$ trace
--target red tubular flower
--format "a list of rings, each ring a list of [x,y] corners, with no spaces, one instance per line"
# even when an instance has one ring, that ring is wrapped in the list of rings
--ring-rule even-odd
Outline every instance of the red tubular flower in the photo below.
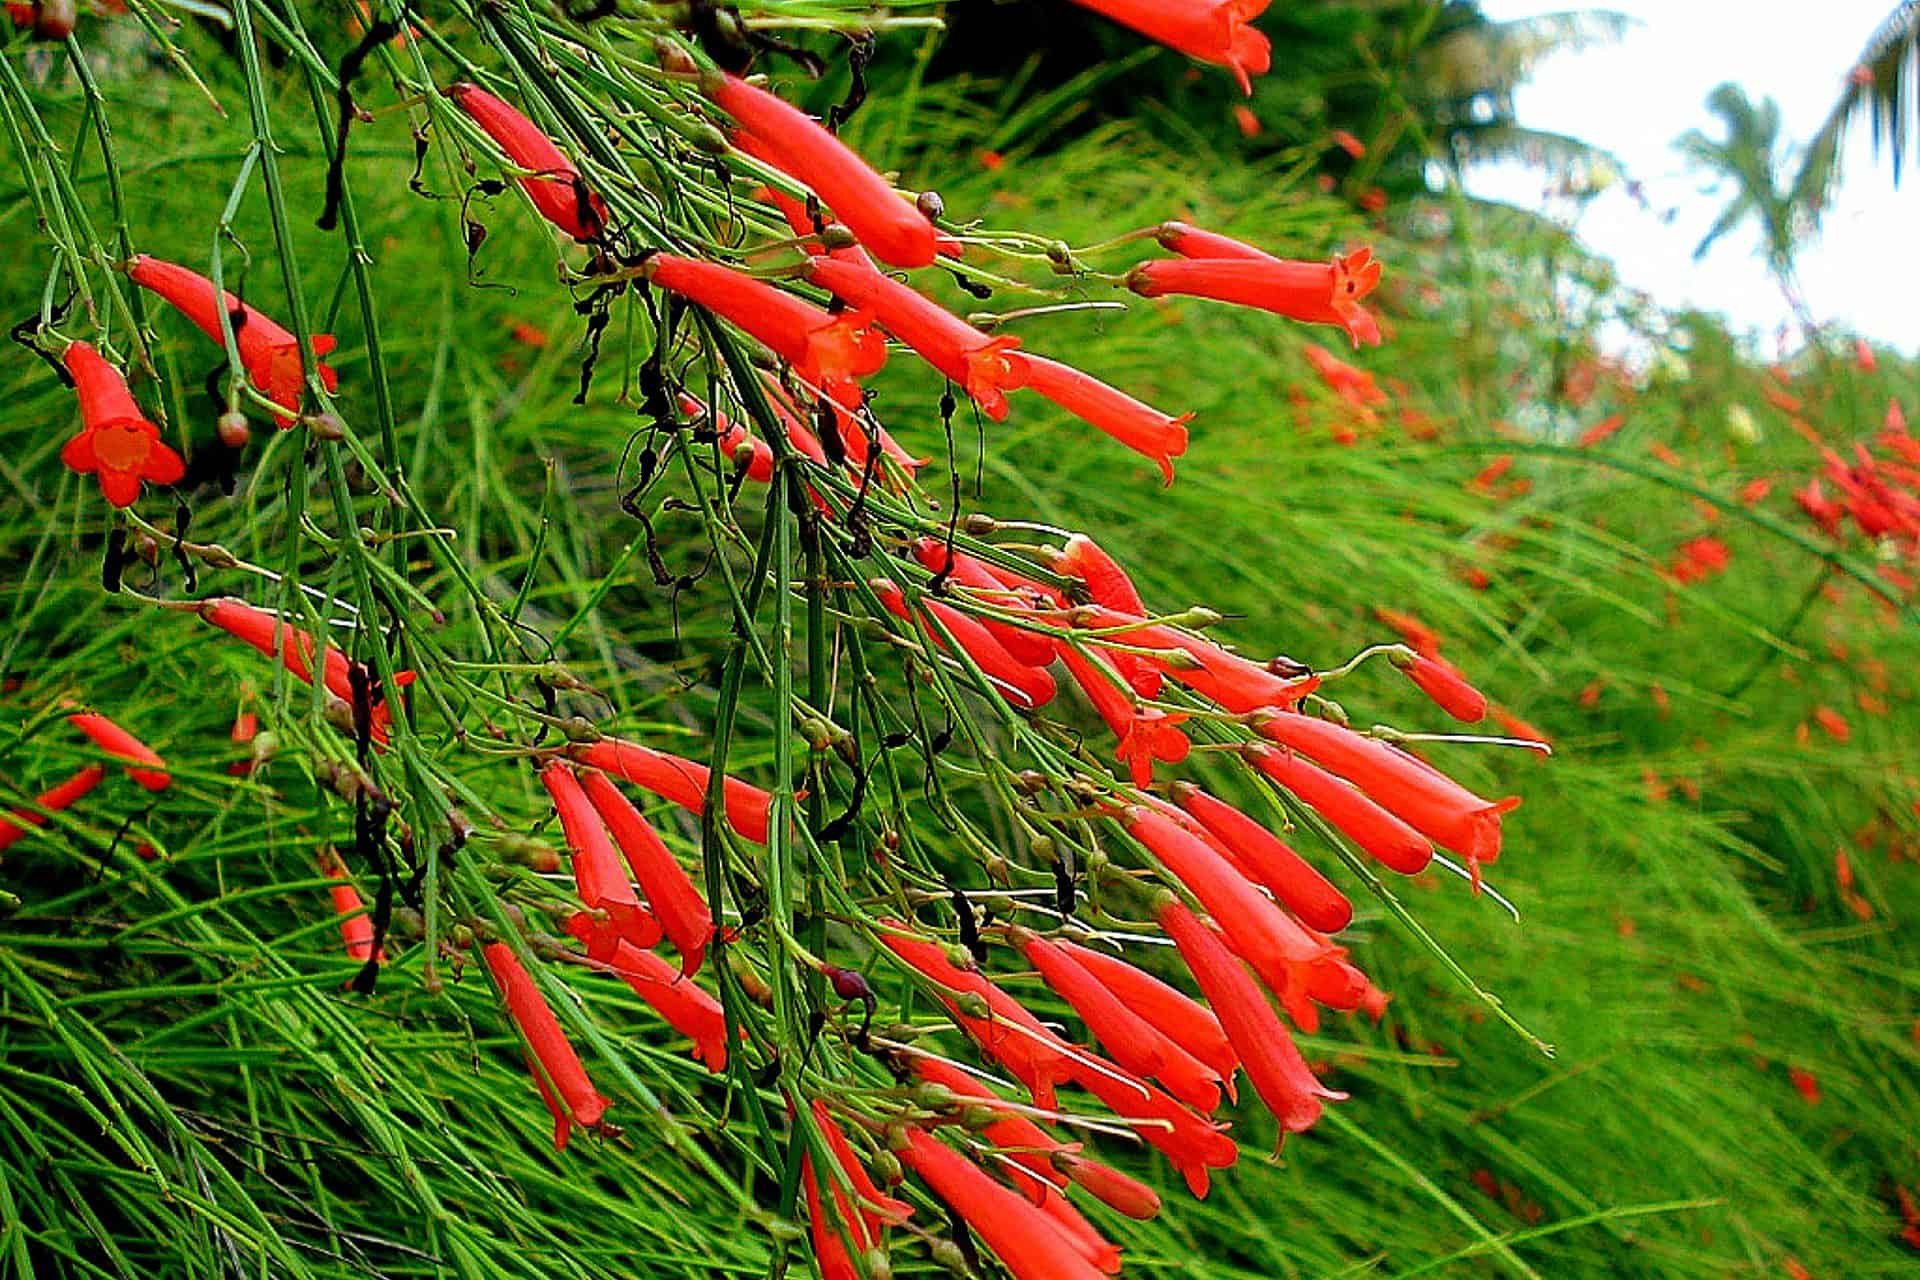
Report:
[[[971,590],[984,602],[1009,610],[1024,608],[1024,603],[1014,598],[1015,593],[1001,582],[984,562],[963,552],[950,550],[941,539],[927,537],[916,540],[913,549],[916,558],[923,567]],[[1054,659],[1054,644],[1048,636],[1002,622],[982,619],[982,624],[1014,659],[1029,666],[1046,667]]]
[[[1050,703],[1057,691],[1053,678],[1046,670],[1025,665],[1012,657],[979,620],[924,594],[918,604],[951,634],[953,641],[1014,704],[1027,710]],[[899,585],[885,579],[873,579],[869,584],[889,611],[904,620],[916,621]],[[947,643],[928,619],[921,618],[918,625],[942,648]]]
[[[30,829],[42,827],[47,823],[46,812],[64,811],[98,786],[105,776],[105,767],[90,764],[65,781],[40,794],[35,802],[39,809],[13,809],[0,823],[0,852],[4,851],[24,837]]]
[[[172,780],[159,755],[122,727],[102,715],[87,712],[71,714],[67,717],[69,723],[105,752],[128,763],[126,774],[145,789],[156,792],[166,789]]]
[[[915,1055],[910,1060],[910,1067],[921,1080],[945,1087],[959,1099],[984,1106],[998,1116],[980,1129],[981,1136],[1003,1150],[1007,1158],[1028,1172],[1024,1175],[1009,1170],[1009,1176],[1030,1200],[1041,1200],[1044,1189],[1040,1180],[1063,1186],[1069,1177],[1051,1159],[1056,1154],[1072,1154],[1080,1149],[1078,1144],[1061,1143],[1027,1117],[1018,1113],[998,1094],[970,1074],[938,1058]]]
[[[204,620],[270,657],[276,657],[291,674],[304,683],[312,683],[312,660],[316,646],[313,636],[283,620],[280,616],[254,607],[231,597],[203,601],[198,612]],[[333,696],[352,705],[351,663],[343,652],[329,644],[322,653],[322,683]],[[376,701],[370,711],[370,736],[375,743],[384,746],[388,740],[392,709],[383,701]],[[413,683],[417,673],[402,670],[396,674],[395,683],[403,688]]]
[[[1415,655],[1394,661],[1434,703],[1450,716],[1464,723],[1477,723],[1486,717],[1487,699],[1470,684],[1458,668],[1443,658]]]
[[[915,290],[867,265],[850,260],[827,257],[812,259],[802,272],[807,280],[826,289],[861,314],[871,314],[885,330],[910,347],[961,389],[994,421],[1003,421],[1009,412],[1005,392],[1027,384],[1026,358],[1016,352],[1021,340],[1012,336],[988,337]]]
[[[709,95],[766,153],[759,156],[812,189],[866,248],[893,267],[912,268],[932,264],[937,252],[936,232],[930,222],[859,157],[808,115],[773,95],[728,73],[709,79],[705,86]]]
[[[941,987],[978,997],[988,1008],[985,1018],[966,1012],[954,997],[943,991],[939,996],[953,1018],[992,1056],[1027,1086],[1037,1106],[1050,1109],[1054,1106],[1053,1084],[1073,1077],[1078,1052],[1041,1024],[1030,1012],[978,972],[956,968],[941,945],[894,931],[905,927],[885,919],[878,940],[905,963]]]
[[[1319,686],[1319,676],[1285,678],[1204,638],[1166,626],[1146,623],[1143,619],[1093,605],[1074,608],[1059,620],[1062,624],[1112,633],[1090,638],[1091,644],[1120,644],[1136,648],[1183,652],[1192,661],[1168,659],[1165,664],[1166,674],[1230,711],[1244,713],[1267,707],[1289,708]],[[1133,655],[1156,665],[1161,660]]]
[[[907,1146],[897,1154],[987,1245],[1016,1280],[1098,1280],[1103,1272],[1085,1259],[1074,1242],[1044,1212],[994,1180],[966,1158],[918,1129],[907,1130]]]
[[[1191,743],[1177,726],[1188,718],[1184,715],[1135,706],[1130,698],[1088,658],[1071,645],[1061,644],[1057,651],[1066,668],[1118,741],[1116,757],[1128,766],[1130,778],[1138,788],[1151,786],[1154,761],[1177,763],[1189,757]],[[1129,655],[1107,654],[1108,659]]]
[[[639,900],[598,813],[569,765],[556,759],[543,768],[541,778],[560,819],[580,899],[590,912],[605,912],[609,923],[604,929],[588,921],[586,940],[590,957],[604,960],[619,938],[644,948],[659,943],[662,927]]]
[[[1292,751],[1259,747],[1248,750],[1248,758],[1272,779],[1309,806],[1379,862],[1398,873],[1412,875],[1424,869],[1432,861],[1433,847],[1420,832],[1348,783],[1320,769]]]
[[[799,372],[800,376],[851,409],[863,402],[858,379],[876,373],[886,361],[885,339],[871,328],[871,318],[857,312],[834,314],[750,276],[716,264],[660,253],[648,258],[644,267],[646,278],[659,287],[681,295],[723,317],[770,348]]]
[[[1337,358],[1323,346],[1313,343],[1303,345],[1303,354],[1327,387],[1351,406],[1369,415],[1374,407],[1387,403],[1389,396],[1378,385],[1372,374]]]
[[[598,1093],[546,1001],[512,949],[504,943],[494,942],[483,947],[484,960],[529,1051],[529,1069],[555,1121],[555,1150],[565,1149],[574,1125],[591,1130],[599,1125],[610,1102]]]
[[[166,300],[216,343],[222,343],[221,307],[227,312],[243,366],[253,386],[286,412],[275,415],[278,426],[291,427],[300,406],[305,384],[305,363],[295,334],[228,292],[221,291],[218,302],[212,281],[184,267],[145,255],[135,256],[128,270],[129,279]],[[319,360],[336,350],[336,340],[328,334],[313,334],[310,338],[321,384],[330,395],[337,387],[337,372]]]
[[[653,915],[682,956],[681,976],[690,978],[699,968],[714,930],[711,911],[683,869],[635,807],[603,773],[589,769],[583,778],[583,790],[623,853],[630,868],[644,890]]]
[[[1367,247],[1324,263],[1277,259],[1230,258],[1158,259],[1140,264],[1129,273],[1126,283],[1141,296],[1191,295],[1270,311],[1305,323],[1333,325],[1346,331],[1355,346],[1379,344],[1381,337],[1378,323],[1360,302],[1376,288],[1383,268]]]
[[[443,93],[506,153],[515,165],[535,175],[515,179],[543,217],[580,243],[592,242],[604,235],[610,215],[600,196],[589,189],[571,161],[548,136],[513,106],[474,84],[461,82],[450,85]]]
[[[1168,894],[1156,914],[1159,921],[1180,952],[1237,1049],[1256,1091],[1288,1133],[1303,1132],[1319,1120],[1323,1099],[1342,1100],[1347,1095],[1327,1089],[1314,1076],[1292,1041],[1290,1034],[1238,960],[1180,901]]]
[[[575,745],[570,752],[579,762],[624,779],[699,815],[705,812],[709,775],[708,766],[626,740],[608,737],[593,743]],[[729,776],[723,784],[727,821],[740,836],[761,844],[766,843],[771,799],[769,792]]]
[[[724,1010],[719,1001],[690,980],[683,979],[676,968],[656,953],[619,940],[610,954],[600,961],[664,1019],[674,1029],[694,1042],[694,1057],[714,1073],[726,1070],[727,1044]],[[569,929],[578,938],[582,929],[570,923]]]
[[[87,343],[75,341],[68,346],[63,361],[74,382],[81,408],[82,428],[61,450],[62,463],[78,474],[96,474],[103,495],[111,504],[125,509],[138,499],[143,481],[171,486],[184,478],[186,468],[180,456],[160,440],[159,428],[145,418],[118,370]]]
[[[1250,22],[1266,10],[1269,0],[1074,0],[1080,4],[1196,60],[1225,67],[1233,73],[1243,92],[1251,97],[1251,76],[1263,75],[1271,68],[1271,41]]]
[[[1168,485],[1175,478],[1172,460],[1184,454],[1188,444],[1187,422],[1194,416],[1191,412],[1175,418],[1077,369],[1039,356],[1022,353],[1026,374],[1025,385],[1060,407],[1158,464]]]
[[[1156,1217],[1162,1206],[1161,1198],[1153,1189],[1123,1173],[1097,1161],[1071,1156],[1062,1156],[1060,1160],[1073,1182],[1119,1213],[1142,1222]]]
[[[363,963],[375,957],[373,920],[365,913],[363,900],[347,876],[345,869],[336,862],[327,867],[325,874],[334,881],[328,888],[336,915],[340,917],[340,929],[346,953],[350,959]],[[379,958],[384,963],[385,957],[383,953]]]
[[[1168,221],[1155,228],[1155,238],[1162,247],[1184,258],[1193,259],[1231,259],[1276,263],[1283,260],[1253,246],[1227,236],[1197,228],[1178,221]]]
[[[1353,910],[1350,900],[1300,855],[1255,820],[1189,782],[1176,783],[1172,794],[1181,807],[1233,852],[1241,867],[1272,892],[1280,903],[1310,927],[1325,933],[1337,933],[1351,923]]]
[[[1050,1188],[1042,1191],[1037,1206],[1083,1259],[1106,1275],[1118,1275],[1122,1267],[1122,1252],[1120,1247],[1102,1235],[1068,1199],[1058,1191]]]
[[[857,1208],[870,1233],[876,1236],[879,1223],[898,1224],[910,1216],[912,1211],[909,1205],[884,1193],[874,1182],[843,1131],[833,1119],[824,1102],[816,1097],[810,1108],[828,1148],[860,1199]]]
[[[1437,656],[1441,647],[1439,634],[1419,619],[1408,613],[1390,609],[1376,608],[1373,613],[1382,622],[1394,630],[1409,647],[1422,656],[1431,657]]]
[[[1086,586],[1090,597],[1095,604],[1122,614],[1143,617],[1148,613],[1139,592],[1122,567],[1090,538],[1083,534],[1074,534],[1050,565],[1058,573],[1080,579]],[[1163,685],[1163,674],[1148,662],[1131,654],[1114,652],[1108,658],[1136,692],[1146,698],[1157,698]]]
[[[1501,818],[1522,803],[1517,796],[1491,802],[1471,792],[1420,759],[1378,740],[1314,717],[1294,714],[1267,717],[1256,727],[1265,737],[1309,756],[1351,782],[1413,830],[1476,864],[1492,863],[1499,857],[1502,839]],[[1403,840],[1395,858],[1420,870],[1427,859],[1417,856],[1414,847]]]
[[[1073,1008],[1105,1051],[1126,1070],[1144,1077],[1156,1077],[1167,1061],[1167,1050],[1174,1047],[1164,1036],[1125,1005],[1118,997],[1058,946],[1022,928],[1012,938],[1046,984]]]
[[[1161,813],[1135,806],[1122,818],[1129,833],[1141,841],[1223,926],[1234,949],[1252,965],[1304,1030],[1317,1030],[1318,1016],[1307,987],[1314,967],[1333,950],[1309,933],[1254,887],[1208,842]]]
[[[1135,1012],[1229,1086],[1238,1064],[1237,1056],[1213,1013],[1172,986],[1121,959],[1063,940],[1058,946],[1101,981]]]
[[[826,1217],[818,1180],[810,1156],[802,1155],[801,1180],[807,1206],[809,1230],[816,1261],[822,1280],[858,1280],[859,1274],[853,1263],[845,1242]],[[840,1217],[848,1223],[850,1232],[855,1230],[853,1214],[844,1212],[844,1199],[834,1186],[836,1208],[843,1210]]]
[[[1099,1061],[1076,1063],[1074,1079],[1100,1099],[1119,1117],[1137,1123],[1137,1135],[1162,1152],[1182,1175],[1194,1196],[1205,1199],[1209,1185],[1209,1170],[1231,1167],[1237,1161],[1238,1147],[1222,1127],[1184,1107],[1163,1090],[1125,1075],[1112,1065]]]

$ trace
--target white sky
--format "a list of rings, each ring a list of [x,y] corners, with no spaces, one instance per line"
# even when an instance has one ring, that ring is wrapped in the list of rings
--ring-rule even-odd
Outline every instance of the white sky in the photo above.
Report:
[[[1618,264],[1623,281],[1669,306],[1690,305],[1731,316],[1736,328],[1762,332],[1772,353],[1772,332],[1789,314],[1757,255],[1758,237],[1745,231],[1728,236],[1699,264],[1690,255],[1722,207],[1670,146],[1689,127],[1722,136],[1704,101],[1716,84],[1735,80],[1757,101],[1770,95],[1781,104],[1784,137],[1799,144],[1815,134],[1870,35],[1897,5],[1890,0],[1614,0],[1606,6],[1631,14],[1640,22],[1620,43],[1550,57],[1515,98],[1522,125],[1573,135],[1612,151],[1644,185],[1650,213],[1617,188],[1591,203],[1578,228],[1585,242]],[[1803,252],[1800,272],[1816,319],[1911,352],[1920,350],[1920,166],[1908,167],[1896,192],[1887,158],[1873,159],[1863,118],[1846,153],[1845,176],[1819,240]],[[1542,173],[1513,163],[1477,167],[1468,183],[1476,194],[1532,208],[1543,207]],[[1528,0],[1482,0],[1486,14],[1504,20],[1574,7]],[[1673,225],[1662,225],[1658,213],[1676,208]]]

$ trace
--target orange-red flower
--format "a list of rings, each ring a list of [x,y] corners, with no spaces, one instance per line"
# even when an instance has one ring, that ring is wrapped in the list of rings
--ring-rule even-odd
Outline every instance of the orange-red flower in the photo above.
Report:
[[[1243,92],[1251,96],[1251,76],[1263,75],[1272,67],[1271,41],[1250,23],[1267,9],[1269,0],[1074,0],[1080,4],[1199,61],[1225,67],[1233,73]]]
[[[1083,534],[1074,534],[1067,541],[1062,551],[1054,557],[1050,566],[1055,572],[1082,580],[1093,603],[1119,613],[1140,617],[1146,616],[1147,610],[1137,589],[1122,567],[1090,538]],[[1157,697],[1163,685],[1163,674],[1149,662],[1132,654],[1115,651],[1107,655],[1110,662],[1136,692],[1147,698]]]
[[[939,647],[946,648],[948,641],[933,624],[936,620],[993,685],[1018,706],[1030,709],[1047,704],[1058,692],[1053,678],[1045,669],[1026,665],[1013,657],[979,620],[923,593],[918,606],[932,617],[917,619],[922,629]],[[914,621],[914,613],[898,585],[886,579],[874,579],[869,584],[888,611],[905,620]]]
[[[629,867],[645,892],[650,911],[682,957],[681,973],[684,978],[697,972],[714,931],[711,911],[677,860],[626,796],[602,773],[588,769],[582,783],[583,790],[625,856]]]
[[[1155,761],[1177,763],[1188,758],[1191,742],[1178,726],[1188,718],[1184,714],[1164,712],[1156,708],[1138,706],[1091,660],[1072,645],[1060,644],[1058,654],[1071,675],[1117,740],[1116,758],[1126,763],[1133,785],[1144,788],[1151,785]]]
[[[1123,818],[1127,831],[1148,848],[1174,878],[1188,889],[1221,925],[1235,952],[1249,962],[1303,1028],[1312,1032],[1318,1025],[1318,1014],[1307,991],[1313,967],[1334,950],[1306,930],[1260,892],[1207,840],[1163,813],[1136,806],[1126,811]]]
[[[1263,258],[1155,259],[1136,266],[1127,277],[1128,286],[1143,296],[1190,295],[1271,311],[1306,323],[1335,325],[1347,332],[1354,345],[1377,345],[1382,339],[1377,321],[1360,303],[1377,287],[1382,268],[1368,247],[1323,263]]]
[[[881,1224],[898,1224],[911,1215],[911,1206],[884,1193],[874,1182],[842,1130],[832,1117],[824,1101],[816,1097],[809,1107],[835,1163],[843,1170],[859,1201],[856,1207],[859,1215],[871,1234],[876,1234]]]
[[[198,612],[204,620],[271,657],[277,657],[288,672],[305,683],[312,683],[312,661],[316,646],[313,637],[278,616],[231,597],[203,601]],[[323,685],[335,697],[351,705],[354,698],[350,662],[342,651],[328,644],[321,659]],[[370,738],[382,746],[388,741],[392,709],[383,701],[376,701],[370,710]],[[404,688],[415,681],[415,672],[403,671],[396,674],[395,683]]]
[[[1083,1256],[1077,1244],[1042,1210],[995,1181],[968,1159],[918,1129],[909,1129],[900,1158],[977,1234],[1016,1280],[1099,1280],[1103,1273]]]
[[[1050,401],[1158,464],[1167,484],[1173,482],[1173,459],[1185,453],[1188,442],[1187,422],[1194,416],[1191,412],[1175,418],[1075,368],[1031,354],[1023,354],[1027,386]]]
[[[1165,896],[1156,914],[1163,929],[1172,938],[1235,1047],[1257,1093],[1288,1133],[1302,1132],[1317,1123],[1324,1099],[1341,1101],[1346,1095],[1326,1088],[1312,1073],[1284,1025],[1236,957],[1175,896]]]
[[[1502,843],[1501,818],[1521,803],[1516,796],[1493,802],[1478,796],[1416,757],[1379,740],[1304,714],[1265,717],[1257,727],[1261,734],[1282,745],[1305,754],[1352,783],[1420,835],[1433,840],[1476,864],[1497,861]],[[1384,829],[1374,832],[1384,864],[1409,874],[1424,868],[1431,852],[1420,851],[1425,840],[1409,841],[1404,834]],[[1286,769],[1312,791],[1317,786],[1306,772]],[[1356,809],[1348,819],[1368,829],[1375,825]],[[1320,807],[1308,794],[1300,793],[1309,804]],[[1258,762],[1264,770],[1272,762],[1263,757]],[[1332,792],[1337,806],[1342,793]]]
[[[643,268],[647,279],[659,287],[681,295],[718,314],[763,343],[796,369],[801,377],[850,409],[860,406],[863,396],[857,379],[878,372],[887,358],[884,338],[871,327],[871,318],[863,313],[847,312],[836,315],[757,279],[720,265],[662,253],[650,257]]]
[[[1017,590],[1004,585],[986,563],[966,553],[951,549],[939,538],[925,537],[914,542],[913,551],[920,564],[931,572],[968,589],[984,602],[1010,610],[1024,607]],[[1014,659],[1029,666],[1044,667],[1054,659],[1054,643],[1047,635],[984,617],[980,622]]]
[[[1182,1175],[1190,1191],[1199,1199],[1207,1196],[1210,1170],[1231,1167],[1237,1160],[1238,1146],[1221,1126],[1183,1106],[1166,1091],[1127,1075],[1113,1064],[1097,1059],[1075,1063],[1073,1079],[1104,1102],[1115,1114],[1137,1125],[1136,1134],[1165,1155]]]
[[[994,421],[1004,421],[1009,410],[1005,392],[1027,384],[1026,359],[1017,352],[1021,340],[1012,336],[988,337],[912,288],[865,264],[845,259],[827,257],[812,259],[802,273],[807,280],[826,289],[861,314],[871,314],[886,331],[911,348],[961,389]]]
[[[1371,373],[1339,359],[1317,342],[1303,345],[1303,354],[1327,387],[1347,403],[1371,419],[1371,409],[1388,401],[1387,393],[1381,389]]]
[[[24,837],[30,829],[44,826],[47,821],[46,812],[64,811],[98,786],[105,776],[105,767],[90,764],[68,779],[40,794],[35,801],[37,809],[14,809],[0,820],[0,851],[4,851]]]
[[[561,760],[553,760],[541,771],[541,780],[554,804],[570,854],[578,894],[587,911],[606,914],[605,926],[591,920],[584,939],[592,959],[604,959],[619,938],[644,948],[657,944],[662,936],[661,925],[639,900],[598,813],[571,768]]]
[[[342,866],[336,861],[331,861],[324,872],[333,882],[329,887],[330,897],[337,916],[345,950],[349,958],[363,963],[375,957],[373,921],[365,912],[363,900]],[[384,963],[385,957],[383,953],[379,958]]]
[[[612,950],[600,963],[619,977],[677,1031],[694,1042],[694,1057],[715,1073],[726,1070],[727,1044],[724,1010],[718,1001],[695,983],[682,978],[678,970],[661,956],[622,940],[616,943]],[[583,933],[580,923],[570,923],[569,928],[577,938]]]
[[[159,755],[128,731],[105,716],[91,712],[69,714],[67,721],[103,751],[126,763],[126,774],[138,784],[149,791],[163,791],[171,784],[171,777]]]
[[[760,146],[754,154],[810,187],[867,249],[892,267],[909,268],[930,265],[938,252],[936,233],[930,222],[864,161],[808,115],[770,93],[727,73],[708,80],[705,90]]]
[[[921,1080],[944,1087],[965,1103],[979,1103],[994,1115],[978,1130],[985,1139],[1002,1149],[1007,1159],[1019,1168],[1006,1170],[1015,1184],[1032,1200],[1040,1200],[1044,1189],[1041,1181],[1064,1186],[1069,1178],[1053,1161],[1053,1155],[1078,1151],[1078,1145],[1059,1142],[975,1077],[942,1059],[916,1054],[909,1059],[910,1068]]]
[[[1053,1084],[1073,1077],[1077,1052],[1041,1023],[1019,1003],[978,972],[956,966],[940,944],[907,935],[897,921],[883,920],[878,940],[897,957],[943,989],[938,995],[952,1017],[991,1055],[1026,1085],[1037,1105],[1050,1109],[1054,1104]],[[966,1011],[951,992],[977,997],[988,1011],[984,1017]]]
[[[495,941],[484,946],[483,956],[511,1017],[525,1041],[530,1072],[555,1122],[555,1150],[564,1150],[574,1126],[592,1130],[599,1126],[610,1103],[597,1092],[544,997],[509,945]]]
[[[1434,703],[1450,716],[1464,723],[1477,723],[1486,716],[1487,699],[1470,684],[1459,670],[1444,658],[1404,654],[1394,661]]]
[[[1172,788],[1175,801],[1233,853],[1241,868],[1272,892],[1277,900],[1309,927],[1327,933],[1337,933],[1351,922],[1353,910],[1350,900],[1301,856],[1254,819],[1188,782],[1179,782]]]
[[[78,474],[96,474],[103,495],[116,507],[128,507],[138,498],[143,481],[171,486],[184,478],[185,468],[181,457],[160,440],[159,428],[144,417],[119,372],[88,343],[75,341],[64,352],[64,363],[73,380],[80,404],[82,428],[61,450],[62,463]]]
[[[1292,751],[1260,747],[1250,749],[1247,756],[1258,768],[1341,831],[1377,861],[1399,873],[1411,875],[1423,870],[1432,860],[1433,847],[1420,832],[1349,783],[1323,771]]]
[[[705,812],[710,771],[706,765],[610,736],[593,743],[575,745],[570,752],[576,760],[640,786],[698,815]],[[766,843],[771,799],[769,792],[729,776],[723,783],[726,814],[730,825],[740,836],[757,843]]]
[[[1072,1181],[1117,1212],[1136,1220],[1149,1220],[1156,1216],[1162,1207],[1161,1197],[1152,1188],[1100,1162],[1073,1156],[1062,1156],[1058,1159],[1064,1164]]]
[[[1207,1113],[1219,1106],[1221,1077],[1150,1022],[1063,945],[1020,930],[1014,939],[1045,982],[1075,1010],[1100,1044],[1123,1068],[1140,1076],[1158,1079],[1174,1097]]]
[[[1135,653],[1135,657],[1161,667],[1172,678],[1234,713],[1246,713],[1265,707],[1291,707],[1319,686],[1319,676],[1285,677],[1198,636],[1095,605],[1073,608],[1058,619],[1063,624],[1108,633],[1088,638],[1095,645],[1115,644],[1168,652],[1166,660]],[[1173,657],[1175,650],[1186,656]]]
[[[604,235],[610,215],[600,196],[589,189],[572,162],[538,126],[505,101],[472,83],[458,82],[445,89],[445,95],[504,151],[516,166],[530,173],[515,179],[543,217],[580,243],[591,242]]]
[[[1118,995],[1126,1004],[1183,1051],[1205,1065],[1230,1089],[1238,1058],[1214,1014],[1203,1005],[1159,979],[1122,959],[1064,940],[1057,945]]]
[[[230,292],[216,293],[212,281],[184,267],[146,255],[135,256],[127,272],[132,281],[162,297],[216,343],[222,343],[221,309],[227,313],[242,364],[253,386],[284,411],[275,415],[279,427],[290,427],[299,409],[305,386],[305,363],[295,335],[252,306],[246,305]],[[336,350],[336,340],[329,334],[313,334],[310,338],[321,384],[330,395],[337,388],[337,373],[319,359]]]

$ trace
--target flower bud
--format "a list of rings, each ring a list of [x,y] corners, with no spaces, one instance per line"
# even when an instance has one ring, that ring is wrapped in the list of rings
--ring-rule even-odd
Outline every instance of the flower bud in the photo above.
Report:
[[[250,428],[244,415],[237,412],[228,412],[220,415],[216,424],[217,435],[222,444],[231,449],[241,449],[250,441]]]

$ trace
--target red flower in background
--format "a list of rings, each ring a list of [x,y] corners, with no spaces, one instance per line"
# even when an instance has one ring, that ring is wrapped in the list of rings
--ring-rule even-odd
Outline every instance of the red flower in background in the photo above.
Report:
[[[515,179],[543,217],[578,242],[598,240],[606,231],[609,215],[602,198],[588,188],[573,163],[542,130],[510,104],[472,83],[461,82],[450,85],[443,93],[505,152],[515,165],[531,173]]]
[[[938,647],[948,648],[948,637],[1013,704],[1030,709],[1044,705],[1054,698],[1058,689],[1052,677],[1045,669],[1024,664],[1010,654],[979,620],[924,593],[917,604],[929,617],[917,617],[898,585],[886,579],[873,579],[869,584],[889,612],[904,620],[915,621]]]
[[[215,343],[222,343],[221,309],[226,311],[243,366],[252,385],[285,412],[275,415],[278,426],[290,427],[300,406],[305,386],[305,364],[296,335],[227,291],[217,295],[212,281],[184,267],[145,255],[135,256],[127,272],[132,281],[164,298]],[[319,359],[336,350],[336,340],[329,334],[313,334],[311,342],[321,384],[330,395],[337,389],[337,373]]]
[[[106,777],[105,767],[91,764],[63,782],[38,795],[35,802],[39,810],[54,812],[64,811],[97,787]],[[45,813],[28,809],[14,809],[0,820],[0,851],[4,851],[26,836],[29,830],[45,826],[47,818]]]
[[[663,253],[648,258],[645,265],[646,278],[657,286],[679,294],[720,315],[769,347],[809,382],[851,409],[859,406],[863,398],[857,379],[876,373],[886,361],[885,342],[865,313],[852,312],[836,315],[752,277],[723,266]]]
[[[1346,331],[1355,346],[1380,343],[1379,323],[1360,304],[1378,285],[1382,268],[1368,248],[1321,263],[1263,258],[1158,259],[1139,264],[1128,274],[1127,285],[1142,296],[1189,295],[1263,309],[1307,323],[1333,325]]]
[[[1271,41],[1250,22],[1266,10],[1270,0],[1074,0],[1084,6],[1199,61],[1225,67],[1233,73],[1243,92],[1252,95],[1251,76],[1263,75],[1272,67]]]
[[[96,475],[103,495],[114,506],[125,508],[138,499],[143,481],[170,486],[184,479],[185,467],[181,457],[160,440],[159,428],[144,417],[118,370],[87,343],[75,341],[68,346],[63,361],[74,383],[80,404],[83,429],[62,448],[61,461],[75,473]]]
[[[574,1126],[589,1129],[598,1128],[610,1103],[596,1090],[548,1004],[510,946],[495,941],[483,947],[483,957],[505,1003],[508,1012],[526,1042],[529,1070],[555,1122],[555,1150],[564,1150]]]
[[[1337,358],[1326,347],[1309,342],[1303,346],[1302,353],[1328,388],[1354,408],[1370,414],[1373,407],[1386,403],[1389,397],[1379,386],[1372,374]]]
[[[69,714],[67,721],[103,751],[127,763],[126,774],[138,784],[149,791],[161,791],[171,785],[171,778],[158,754],[121,726],[96,712]]]
[[[770,93],[727,73],[710,79],[705,86],[710,96],[754,139],[757,149],[749,151],[812,189],[867,250],[889,264],[903,269],[932,264],[939,248],[933,224],[864,161],[808,115]]]

